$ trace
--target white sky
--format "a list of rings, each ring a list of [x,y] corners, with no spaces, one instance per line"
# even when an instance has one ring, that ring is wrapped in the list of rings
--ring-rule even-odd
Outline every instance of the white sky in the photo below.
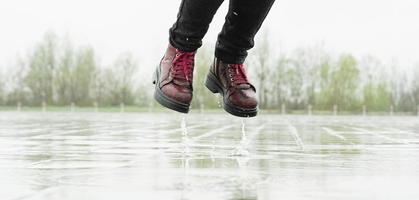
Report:
[[[0,67],[4,68],[14,62],[15,56],[25,54],[31,46],[42,37],[47,30],[52,30],[60,36],[67,35],[78,44],[88,44],[93,46],[97,51],[102,63],[108,64],[121,52],[131,51],[145,63],[157,63],[167,43],[168,29],[175,20],[180,0],[6,0],[0,0]],[[324,43],[327,50],[334,52],[350,52],[356,55],[371,54],[385,60],[397,59],[402,62],[416,62],[419,51],[419,1],[415,0],[277,0],[263,27],[269,29],[274,44],[284,49],[290,49]],[[215,18],[203,43],[214,43],[216,36],[222,25],[227,6],[226,1]]]

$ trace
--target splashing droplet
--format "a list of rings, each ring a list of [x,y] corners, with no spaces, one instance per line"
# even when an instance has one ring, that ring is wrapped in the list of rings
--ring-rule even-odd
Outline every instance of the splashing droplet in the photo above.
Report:
[[[222,108],[222,96],[221,95],[217,95],[217,103],[219,108]]]
[[[242,141],[246,141],[247,140],[246,136],[245,127],[245,123],[244,119],[241,119],[241,123],[242,127],[241,125],[242,139],[241,137]]]
[[[231,154],[234,156],[247,156],[249,155],[249,151],[247,149],[248,141],[246,136],[245,127],[245,121],[243,118],[241,121],[241,134],[242,132],[241,138],[240,145],[234,149],[233,153]]]
[[[182,136],[187,136],[188,135],[187,131],[186,122],[186,117],[184,116],[182,117],[181,126],[182,132]]]

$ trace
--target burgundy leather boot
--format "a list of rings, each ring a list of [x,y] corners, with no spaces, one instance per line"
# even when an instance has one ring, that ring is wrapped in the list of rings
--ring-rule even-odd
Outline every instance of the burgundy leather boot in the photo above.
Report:
[[[226,111],[233,115],[241,117],[253,117],[257,115],[257,105],[256,90],[254,86],[248,82],[246,74],[244,69],[243,64],[231,64],[223,63],[220,59],[215,58],[213,63],[207,76],[206,82],[205,84],[208,89],[214,93],[220,93],[223,97],[223,106]]]
[[[155,89],[154,96],[155,100],[163,106],[176,111],[184,113],[188,113],[190,105],[192,98],[192,90],[193,92],[192,84],[195,52],[184,52],[177,49],[170,45],[169,45],[167,49],[165,54],[156,70],[154,79]]]

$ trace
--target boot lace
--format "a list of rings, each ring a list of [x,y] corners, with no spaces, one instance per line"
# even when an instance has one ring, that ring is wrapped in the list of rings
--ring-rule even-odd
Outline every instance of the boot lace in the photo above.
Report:
[[[243,64],[229,64],[229,69],[228,67],[230,81],[232,84],[232,86],[235,86],[243,84],[249,84],[245,71],[244,66]]]
[[[194,58],[195,52],[184,52],[177,50],[176,55],[173,61],[172,62],[173,67],[172,68],[171,73],[173,77],[179,80],[182,80],[189,83],[192,83],[193,68]]]

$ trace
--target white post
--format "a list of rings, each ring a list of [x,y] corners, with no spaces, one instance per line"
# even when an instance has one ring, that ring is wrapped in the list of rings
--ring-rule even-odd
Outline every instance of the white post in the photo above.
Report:
[[[363,105],[363,116],[366,116],[367,114],[367,109],[366,105]]]
[[[125,112],[125,107],[124,103],[121,103],[120,106],[120,112],[123,113]]]
[[[20,112],[21,110],[21,102],[19,102],[21,101],[17,102],[17,111]]]
[[[311,117],[312,113],[312,106],[310,103],[308,106],[308,115],[310,115]]]
[[[281,114],[284,115],[286,114],[286,105],[283,103],[281,107]]]
[[[338,106],[335,104],[333,107],[333,114],[336,116],[338,113]]]
[[[43,101],[42,104],[42,112],[46,112],[46,109],[47,105],[45,101]]]

